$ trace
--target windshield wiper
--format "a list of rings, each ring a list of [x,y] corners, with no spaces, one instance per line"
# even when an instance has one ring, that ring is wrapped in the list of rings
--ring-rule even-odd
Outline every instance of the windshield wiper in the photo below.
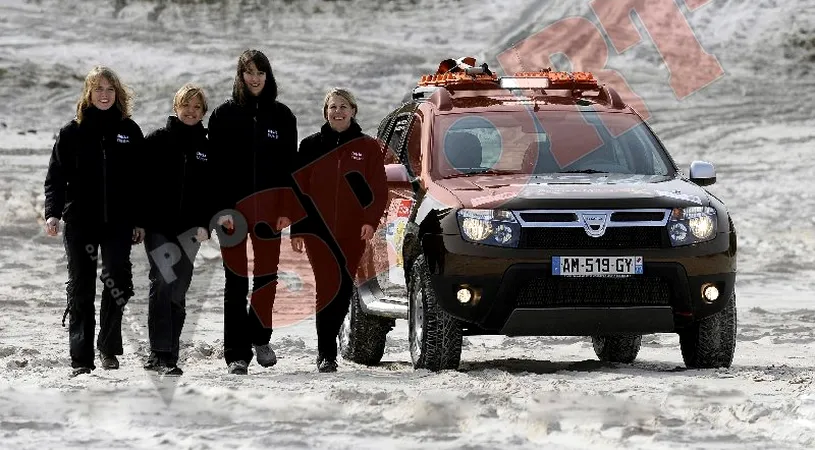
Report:
[[[451,174],[447,176],[443,177],[443,179],[448,179],[453,178],[473,176],[480,175],[512,175],[523,174],[524,172],[519,171],[515,170],[495,169],[485,169],[481,170],[476,170],[469,172],[462,172]]]
[[[575,170],[556,172],[559,173],[573,173],[592,174],[609,173],[609,172],[592,169],[584,169],[582,170]]]

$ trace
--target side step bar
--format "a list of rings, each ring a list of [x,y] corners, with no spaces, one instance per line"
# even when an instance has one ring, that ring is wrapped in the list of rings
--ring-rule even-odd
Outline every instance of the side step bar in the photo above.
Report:
[[[361,307],[365,313],[377,316],[399,319],[408,319],[408,302],[406,297],[388,297],[382,290],[377,279],[373,278],[357,288],[361,301]]]

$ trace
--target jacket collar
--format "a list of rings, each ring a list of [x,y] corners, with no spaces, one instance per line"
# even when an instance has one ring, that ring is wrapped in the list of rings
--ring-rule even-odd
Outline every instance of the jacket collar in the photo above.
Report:
[[[343,144],[359,137],[363,136],[362,129],[353,117],[349,128],[341,132],[338,132],[333,129],[327,121],[321,128],[321,136],[323,137],[323,141],[334,147]]]
[[[205,129],[203,125],[202,121],[200,121],[196,124],[192,126],[187,125],[182,122],[177,116],[169,116],[166,123],[166,128],[171,131],[181,133],[185,135],[201,135],[205,134]]]

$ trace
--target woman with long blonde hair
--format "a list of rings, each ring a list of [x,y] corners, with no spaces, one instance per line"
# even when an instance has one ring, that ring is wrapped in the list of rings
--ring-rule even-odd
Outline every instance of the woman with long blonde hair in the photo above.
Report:
[[[116,369],[120,366],[117,356],[123,353],[121,326],[124,306],[133,294],[130,254],[132,244],[142,242],[145,233],[139,222],[138,194],[132,168],[139,160],[144,139],[141,129],[131,118],[131,95],[112,69],[98,65],[88,73],[76,109],[76,117],[60,130],[54,145],[45,181],[45,231],[50,236],[58,236],[60,218],[64,221],[63,239],[68,260],[67,306],[65,315],[69,315],[69,335],[72,376],[89,373],[94,369],[95,306],[97,263],[101,252],[103,289],[100,312],[100,329],[96,344],[103,369]]]

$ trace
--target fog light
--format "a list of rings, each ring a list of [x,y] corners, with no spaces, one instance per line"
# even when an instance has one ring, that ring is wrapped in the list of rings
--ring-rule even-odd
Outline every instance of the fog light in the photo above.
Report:
[[[719,295],[719,291],[714,284],[707,283],[702,286],[702,295],[704,299],[708,304],[712,303],[718,299]]]
[[[457,291],[456,296],[458,301],[463,304],[469,303],[472,299],[472,292],[467,288],[461,288]]]

